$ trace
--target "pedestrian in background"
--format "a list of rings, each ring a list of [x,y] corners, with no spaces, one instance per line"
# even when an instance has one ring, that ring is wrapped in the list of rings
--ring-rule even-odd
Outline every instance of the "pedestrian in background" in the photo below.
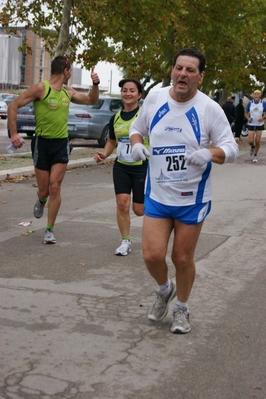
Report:
[[[148,315],[149,320],[157,322],[163,319],[167,314],[170,301],[176,296],[171,329],[173,333],[188,333],[191,329],[189,318],[188,301],[195,278],[195,267],[194,256],[197,243],[204,221],[210,211],[212,198],[211,179],[212,162],[219,164],[235,161],[238,154],[238,148],[223,110],[217,103],[196,88],[203,83],[205,65],[206,61],[204,55],[195,49],[186,48],[179,51],[174,60],[171,75],[173,86],[158,89],[149,93],[145,100],[139,116],[133,123],[130,129],[130,135],[132,147],[132,158],[136,161],[143,159],[150,155],[145,188],[144,213],[142,239],[144,261],[149,272],[156,282],[155,298]],[[176,270],[176,278],[173,282],[169,277],[166,259],[169,241],[172,233],[174,233],[171,258]],[[147,136],[150,141],[149,152],[142,143]]]
[[[230,125],[231,127],[232,125],[232,124],[235,120],[235,107],[234,103],[235,97],[229,96],[231,97],[228,97],[226,102],[222,107]]]
[[[8,107],[8,118],[12,144],[17,148],[22,147],[21,138],[17,132],[16,120],[18,107],[19,108],[33,101],[36,123],[35,135],[32,140],[31,146],[36,178],[38,187],[37,193],[38,197],[33,209],[35,218],[42,218],[45,205],[49,196],[48,215],[47,224],[44,235],[44,244],[55,244],[56,240],[54,234],[54,225],[61,203],[61,185],[66,171],[69,158],[68,121],[69,105],[71,101],[77,104],[93,104],[97,103],[99,95],[99,78],[93,67],[91,71],[91,76],[93,84],[89,94],[78,92],[71,87],[65,86],[70,78],[72,73],[72,69],[71,64],[67,56],[58,56],[51,62],[51,76],[49,80],[40,82],[33,85],[11,102]]]
[[[244,122],[245,116],[245,111],[242,98],[240,99],[238,104],[235,109],[235,139],[237,140],[241,140],[241,134]]]
[[[94,159],[97,163],[102,161],[112,154],[116,148],[117,157],[114,163],[113,170],[113,179],[116,198],[117,209],[116,213],[118,226],[121,236],[121,244],[115,251],[115,255],[127,256],[131,251],[130,224],[130,214],[131,194],[132,192],[132,210],[138,216],[143,216],[144,189],[147,167],[147,159],[143,160],[133,161],[131,154],[131,148],[129,136],[129,128],[140,112],[139,102],[143,93],[141,82],[134,78],[123,79],[118,83],[121,88],[121,95],[124,105],[124,109],[111,117],[109,125],[109,138],[103,151],[97,152]],[[148,145],[148,139],[145,144]]]
[[[262,132],[264,129],[264,119],[266,118],[265,114],[266,110],[266,102],[261,100],[261,90],[255,90],[253,94],[253,100],[249,101],[246,107],[245,116],[248,121],[248,142],[250,146],[250,156],[253,157],[253,163],[258,163],[258,158],[257,156],[259,151]]]

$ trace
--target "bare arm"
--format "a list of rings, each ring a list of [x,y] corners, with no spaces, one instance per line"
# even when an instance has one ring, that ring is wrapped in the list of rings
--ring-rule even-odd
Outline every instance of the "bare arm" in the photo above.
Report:
[[[71,97],[71,101],[74,103],[79,104],[83,104],[92,105],[97,103],[99,96],[99,86],[100,80],[97,73],[95,72],[94,71],[95,67],[93,66],[91,70],[91,78],[93,83],[91,89],[88,94],[82,93],[77,91],[70,87],[65,88],[68,90],[68,91]]]
[[[133,148],[134,144],[139,143],[143,144],[143,138],[141,134],[137,133],[131,133],[130,140],[131,145]]]
[[[215,163],[219,164],[223,164],[225,159],[225,155],[224,151],[220,148],[210,147],[209,150],[211,152],[212,156],[212,162]]]
[[[111,155],[116,147],[116,140],[109,139],[106,144],[103,151],[97,152],[94,158],[96,162],[97,163],[101,162],[107,158],[107,157]]]
[[[44,85],[41,81],[29,88],[24,92],[13,100],[10,103],[8,107],[8,121],[11,137],[12,143],[16,148],[20,148],[23,144],[21,141],[21,136],[18,135],[16,121],[18,108],[22,107],[35,100],[38,100],[42,98],[44,93]]]

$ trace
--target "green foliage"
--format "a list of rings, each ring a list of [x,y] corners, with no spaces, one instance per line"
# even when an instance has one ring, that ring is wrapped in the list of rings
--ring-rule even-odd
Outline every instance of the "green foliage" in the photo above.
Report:
[[[88,69],[99,61],[114,62],[123,69],[125,76],[134,76],[143,80],[149,75],[153,81],[169,84],[173,59],[176,52],[183,47],[194,47],[206,54],[207,64],[202,90],[207,91],[222,87],[232,92],[242,89],[248,93],[252,91],[255,84],[250,75],[260,82],[266,82],[266,57],[264,49],[266,40],[265,26],[266,20],[266,0],[245,0],[239,1],[225,0],[219,3],[215,0],[145,0],[115,0],[27,0],[7,0],[0,17],[3,26],[31,26],[37,34],[44,38],[47,50],[52,54],[59,53],[68,53],[72,60],[84,65]]]

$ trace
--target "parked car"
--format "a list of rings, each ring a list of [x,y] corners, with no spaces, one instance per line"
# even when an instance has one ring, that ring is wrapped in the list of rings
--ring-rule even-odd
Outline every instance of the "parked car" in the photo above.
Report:
[[[4,101],[5,101],[8,106],[10,102],[18,96],[18,94],[13,94],[9,93],[11,94],[8,93],[6,97],[5,95]]]
[[[0,117],[3,119],[7,119],[7,107],[11,100],[12,101],[15,97],[19,96],[17,94],[7,93],[0,93]]]
[[[1,100],[0,103],[0,117],[3,119],[7,119],[7,106],[6,102]]]
[[[69,108],[68,131],[70,139],[78,138],[83,139],[96,139],[101,147],[104,147],[109,137],[109,123],[111,116],[123,108],[123,103],[121,98],[107,97],[100,97],[96,105],[80,105],[71,103]]]
[[[6,97],[7,97],[9,93],[3,92],[4,93],[0,93],[0,101],[4,101]]]
[[[18,108],[17,115],[17,132],[20,133],[24,133],[28,135],[26,136],[33,136],[35,132],[35,127],[36,127],[33,103],[31,102],[24,107]],[[8,119],[7,122],[8,137],[11,137],[8,123]]]
[[[123,103],[121,98],[107,97],[100,97],[96,105],[83,105],[71,103],[69,108],[68,129],[69,139],[92,139],[98,140],[99,146],[104,147],[109,137],[109,123],[111,116],[123,108]],[[17,118],[17,129],[18,133],[24,133],[31,137],[35,132],[35,118],[33,104],[32,102],[27,105],[18,109]],[[8,135],[10,138],[10,131],[8,125]]]

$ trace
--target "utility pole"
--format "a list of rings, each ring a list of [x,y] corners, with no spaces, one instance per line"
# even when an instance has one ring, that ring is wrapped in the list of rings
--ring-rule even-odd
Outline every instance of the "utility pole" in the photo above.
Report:
[[[110,96],[112,93],[112,69],[110,72]]]

